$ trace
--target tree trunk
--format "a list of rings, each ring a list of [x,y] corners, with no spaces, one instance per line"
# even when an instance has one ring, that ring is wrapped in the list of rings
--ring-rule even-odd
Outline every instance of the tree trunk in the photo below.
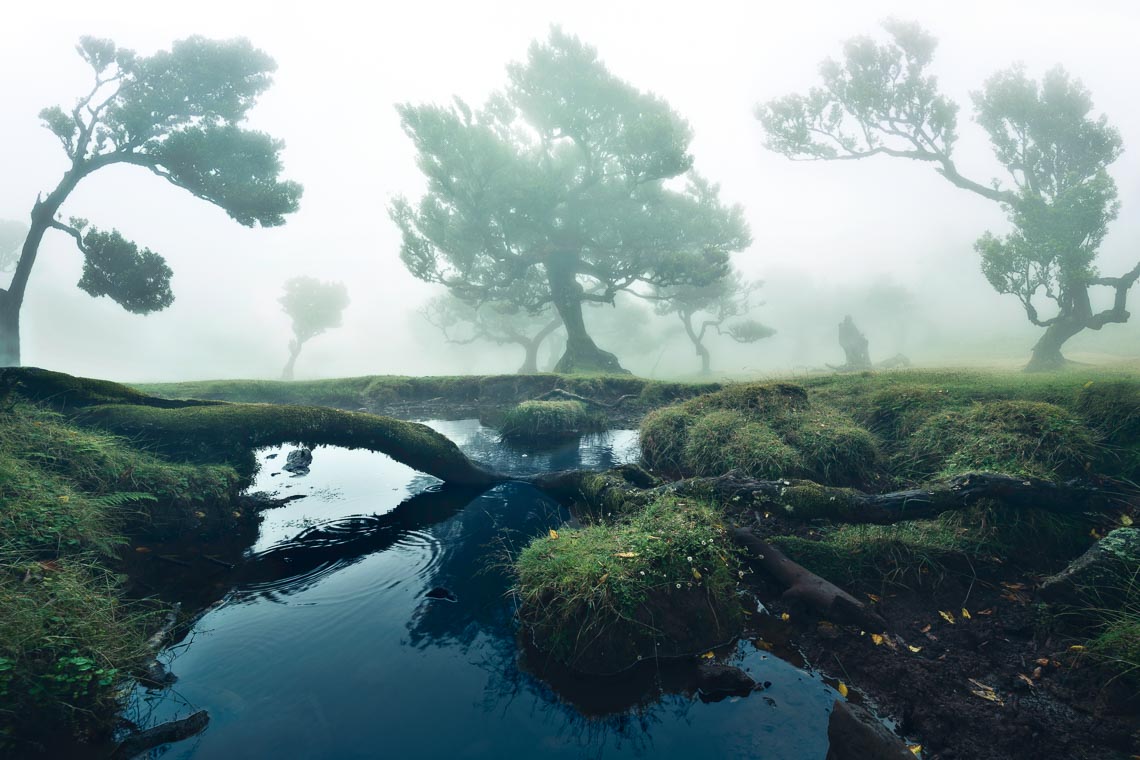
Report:
[[[0,367],[20,366],[20,351],[19,318],[20,314],[19,301],[14,298],[6,291],[0,291]]]
[[[696,352],[701,360],[701,366],[700,375],[707,375],[711,374],[711,366],[710,353],[707,348],[703,345],[704,329],[703,327],[699,334],[694,328],[692,324],[692,314],[684,311],[678,313],[685,328],[686,333],[693,344]]]
[[[292,339],[289,346],[290,355],[281,375],[281,380],[286,381],[292,381],[294,378],[294,373],[295,363],[301,350],[302,344],[295,339]]]
[[[1036,372],[1056,370],[1064,367],[1068,363],[1060,351],[1065,342],[1080,332],[1084,328],[1084,324],[1072,319],[1060,319],[1047,328],[1045,332],[1032,349],[1031,359],[1024,369],[1028,372]]]
[[[869,356],[869,346],[867,338],[857,328],[849,314],[838,327],[838,340],[845,354],[846,363],[841,369],[847,371],[854,371],[871,369],[871,362]]]
[[[544,261],[554,306],[566,328],[567,336],[566,350],[556,366],[555,373],[596,372],[630,374],[620,364],[616,356],[599,348],[590,337],[585,328],[582,310],[582,288],[576,279],[576,256],[563,252],[556,252]]]
[[[526,352],[524,362],[517,374],[538,374],[537,360],[539,349],[548,336],[558,329],[562,324],[561,316],[556,316],[536,334],[528,341],[520,342]]]

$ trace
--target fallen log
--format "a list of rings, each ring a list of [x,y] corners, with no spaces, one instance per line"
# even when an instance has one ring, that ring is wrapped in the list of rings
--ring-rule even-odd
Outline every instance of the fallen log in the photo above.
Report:
[[[834,584],[815,574],[788,558],[776,548],[756,536],[751,530],[744,528],[734,528],[730,532],[734,540],[746,549],[753,563],[787,588],[781,597],[786,603],[805,606],[836,623],[857,625],[866,630],[874,632],[887,631],[886,621],[862,602]]]
[[[1100,511],[1136,496],[1135,492],[1108,481],[1102,483],[1075,481],[1056,483],[1040,479],[989,473],[968,473],[923,487],[881,494],[866,493],[855,489],[826,486],[808,480],[757,480],[732,473],[715,477],[694,478],[648,487],[641,484],[654,482],[652,476],[640,470],[635,483],[631,476],[636,469],[627,466],[606,472],[563,471],[535,476],[527,481],[559,500],[584,503],[612,511],[622,503],[636,506],[665,495],[713,498],[739,508],[760,506],[802,520],[825,518],[840,522],[885,524],[934,517],[945,511],[963,509],[984,499],[996,500],[1007,505],[1073,514],[1089,511]]]
[[[128,760],[164,744],[176,742],[192,737],[205,729],[209,722],[209,715],[205,710],[201,710],[185,718],[167,722],[146,730],[131,735],[121,742],[112,754],[113,760]]]
[[[536,397],[532,400],[539,401],[555,398],[576,401],[588,405],[592,405],[608,409],[613,409],[617,407],[627,400],[633,398],[637,398],[639,394],[625,394],[618,397],[615,401],[608,403],[587,397],[559,388],[555,388]]]

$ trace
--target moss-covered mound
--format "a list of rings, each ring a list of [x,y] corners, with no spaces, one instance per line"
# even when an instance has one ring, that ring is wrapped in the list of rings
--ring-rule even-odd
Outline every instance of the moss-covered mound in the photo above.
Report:
[[[953,410],[932,416],[909,437],[904,452],[906,465],[918,478],[945,477],[972,471],[984,471],[1057,480],[1087,474],[1099,454],[1098,436],[1072,412],[1048,403],[1028,401],[999,401],[977,404],[965,410]]]
[[[584,404],[578,401],[526,401],[505,413],[500,427],[502,436],[506,439],[518,441],[539,441],[575,437],[587,432],[597,431],[603,428],[605,421],[589,413]]]
[[[1099,464],[1103,471],[1114,473],[1134,482],[1140,482],[1140,382],[1116,380],[1090,381],[1083,386],[1078,396],[1075,409],[1102,438],[1104,445]]]
[[[707,504],[663,498],[611,523],[601,523],[578,529],[565,529],[537,538],[519,554],[516,565],[520,618],[533,634],[536,644],[561,662],[580,671],[594,674],[615,673],[648,658],[690,655],[731,639],[738,631],[742,617],[735,591],[738,579],[734,550],[715,508]]]
[[[874,436],[836,408],[811,400],[803,387],[785,383],[738,385],[648,414],[641,425],[642,456],[649,467],[675,476],[715,476],[734,469],[756,478],[801,477],[832,484],[862,484],[874,479],[880,471],[880,457]]]

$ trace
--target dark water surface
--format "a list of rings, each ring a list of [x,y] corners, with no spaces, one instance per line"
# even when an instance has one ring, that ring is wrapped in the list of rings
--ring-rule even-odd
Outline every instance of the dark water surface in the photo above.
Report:
[[[725,653],[767,688],[748,697],[707,704],[674,683],[669,668],[648,663],[636,672],[600,681],[547,672],[557,691],[533,673],[544,668],[540,654],[521,655],[503,561],[530,538],[569,519],[566,511],[526,484],[506,484],[482,493],[450,489],[380,454],[331,448],[315,449],[311,473],[301,478],[279,472],[288,448],[260,452],[263,468],[253,489],[308,496],[267,514],[248,565],[222,605],[204,616],[186,639],[163,656],[179,681],[168,692],[137,691],[128,716],[147,726],[207,708],[212,720],[204,735],[167,748],[164,758],[565,758],[598,757],[822,759],[827,752],[826,723],[836,693],[819,678],[744,642]],[[605,468],[637,458],[636,433],[616,430],[552,450],[524,451],[499,442],[494,432],[473,421],[429,421],[475,459],[515,475],[578,467]],[[439,586],[452,592],[456,601],[427,599],[424,594]]]

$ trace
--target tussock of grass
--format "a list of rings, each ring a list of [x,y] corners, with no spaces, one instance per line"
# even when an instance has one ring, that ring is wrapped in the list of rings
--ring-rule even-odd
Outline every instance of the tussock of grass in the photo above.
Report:
[[[572,437],[604,428],[604,421],[589,413],[584,404],[578,401],[525,401],[506,413],[501,424],[501,435],[507,439],[524,441],[545,440]]]
[[[972,471],[986,471],[1056,480],[1087,474],[1099,453],[1097,437],[1074,413],[1048,403],[1028,401],[998,401],[977,404],[967,409],[935,414],[919,427],[907,442],[904,466],[920,477],[945,477]]]
[[[708,504],[667,498],[652,502],[643,509],[606,524],[596,524],[536,538],[519,554],[515,565],[520,618],[532,630],[538,645],[571,667],[590,673],[617,672],[645,658],[691,654],[733,637],[740,623],[740,610],[735,594],[738,577],[735,551],[715,509]]]
[[[679,475],[717,475],[735,469],[746,475],[763,478],[802,477],[830,484],[861,484],[875,478],[881,466],[875,438],[839,410],[812,401],[802,387],[785,383],[738,385],[648,414],[641,426],[642,455],[647,464],[656,470]]]

